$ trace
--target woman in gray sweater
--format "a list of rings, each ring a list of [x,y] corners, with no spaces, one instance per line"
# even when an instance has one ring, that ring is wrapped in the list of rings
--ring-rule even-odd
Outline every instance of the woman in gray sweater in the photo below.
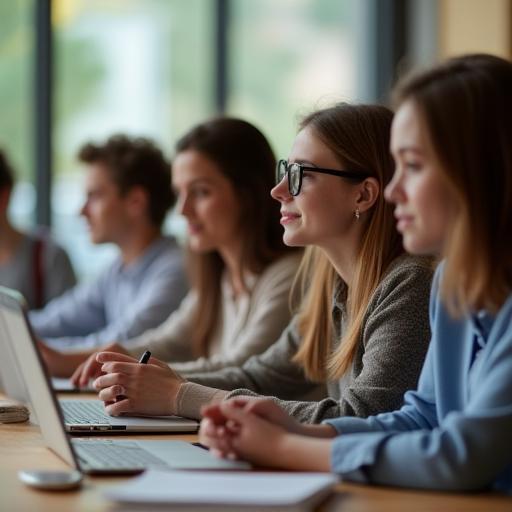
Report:
[[[287,246],[309,246],[301,268],[302,299],[296,316],[277,342],[262,355],[253,357],[240,367],[229,367],[212,373],[179,375],[163,362],[153,358],[148,365],[139,365],[129,356],[106,352],[96,355],[104,373],[94,383],[109,413],[178,414],[198,419],[201,406],[235,395],[256,393],[274,396],[284,408],[301,421],[317,422],[325,418],[343,415],[365,416],[393,409],[400,405],[405,390],[415,387],[429,341],[428,303],[432,272],[430,261],[404,255],[400,238],[394,228],[392,207],[385,203],[382,192],[392,175],[393,165],[389,152],[389,136],[392,113],[385,107],[341,104],[309,115],[302,123],[288,160],[278,162],[278,184],[271,193],[281,204],[281,221]],[[125,400],[115,401],[118,395],[125,395]],[[321,401],[303,401],[309,399],[322,397]]]

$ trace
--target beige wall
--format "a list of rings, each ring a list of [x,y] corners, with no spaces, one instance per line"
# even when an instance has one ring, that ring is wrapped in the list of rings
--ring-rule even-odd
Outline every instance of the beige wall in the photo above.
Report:
[[[439,56],[443,58],[469,52],[487,52],[511,59],[512,55],[512,0],[438,0],[439,30]]]

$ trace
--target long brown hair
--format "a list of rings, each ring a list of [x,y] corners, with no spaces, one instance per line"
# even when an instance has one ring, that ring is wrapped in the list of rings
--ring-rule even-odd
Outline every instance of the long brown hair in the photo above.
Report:
[[[243,272],[260,273],[267,265],[289,250],[282,241],[282,231],[279,221],[279,205],[270,197],[270,191],[274,184],[276,160],[273,152],[264,135],[254,126],[243,120],[231,118],[217,118],[197,125],[176,143],[176,154],[188,150],[195,150],[214,162],[219,170],[232,184],[238,197],[241,209],[239,224],[245,228],[241,230],[242,244],[241,267]],[[220,304],[221,288],[221,277],[225,266],[220,254],[216,251],[201,253],[189,251],[188,261],[192,284],[198,298],[198,304],[195,313],[193,344],[196,357],[208,355],[209,340],[217,321]]]
[[[433,149],[442,176],[453,198],[456,215],[449,228],[448,242],[442,253],[446,260],[440,291],[451,312],[457,315],[467,310],[484,308],[496,313],[512,290],[512,63],[492,55],[476,54],[455,58],[426,72],[408,78],[397,86],[394,99],[399,104],[410,100],[416,109]]]
[[[348,322],[339,347],[332,353],[331,341],[333,336],[332,312],[332,300],[334,287],[338,277],[332,265],[318,248],[308,248],[299,273],[302,286],[305,293],[301,306],[298,321],[299,331],[303,340],[294,360],[303,366],[308,378],[323,382],[327,376],[332,379],[339,378],[347,370],[355,355],[359,342],[362,325],[367,306],[371,297],[391,262],[403,252],[401,239],[395,228],[392,206],[385,202],[383,194],[384,187],[392,177],[394,166],[389,150],[390,129],[393,115],[386,107],[374,105],[351,105],[344,103],[312,113],[301,122],[300,129],[307,127],[336,155],[340,164],[352,170],[369,172],[379,183],[380,193],[374,205],[365,215],[366,224],[358,255],[356,268],[351,287],[347,290]]]

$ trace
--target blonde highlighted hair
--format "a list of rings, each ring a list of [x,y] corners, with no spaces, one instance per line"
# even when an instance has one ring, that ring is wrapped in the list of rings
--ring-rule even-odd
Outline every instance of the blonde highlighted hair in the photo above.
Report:
[[[395,101],[398,105],[411,100],[419,116],[436,158],[439,169],[452,198],[455,212],[453,221],[448,227],[449,232],[442,256],[446,259],[441,286],[441,294],[451,312],[456,316],[468,311],[484,308],[496,313],[512,291],[512,63],[498,57],[482,54],[476,54],[454,58],[426,72],[409,77],[399,84],[395,92]]]
[[[360,221],[366,223],[358,254],[355,272],[350,288],[345,287],[348,321],[338,348],[333,351],[331,344],[334,335],[332,318],[333,292],[339,277],[325,255],[318,248],[308,248],[302,263],[297,282],[304,292],[298,316],[298,329],[303,341],[293,360],[303,367],[308,378],[320,382],[341,377],[351,365],[358,347],[365,314],[370,300],[392,261],[403,252],[401,239],[396,230],[392,206],[385,202],[383,192],[393,173],[394,166],[389,150],[390,131],[393,114],[387,107],[372,105],[351,105],[343,103],[312,113],[301,122],[300,129],[307,127],[336,155],[340,164],[352,170],[369,172],[379,183],[380,192],[375,203]]]

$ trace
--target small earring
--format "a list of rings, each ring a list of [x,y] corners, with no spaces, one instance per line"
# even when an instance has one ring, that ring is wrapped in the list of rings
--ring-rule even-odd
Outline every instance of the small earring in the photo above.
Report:
[[[360,211],[358,207],[357,207],[355,211],[354,212],[355,217],[358,221],[360,218]]]

